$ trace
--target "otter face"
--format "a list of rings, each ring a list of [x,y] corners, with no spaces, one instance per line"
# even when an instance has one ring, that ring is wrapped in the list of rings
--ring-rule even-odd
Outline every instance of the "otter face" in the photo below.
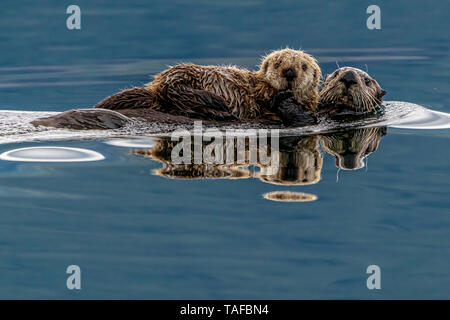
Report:
[[[292,90],[296,99],[301,103],[313,110],[315,109],[318,97],[318,86],[321,75],[321,71],[314,58],[302,51],[289,49],[275,51],[264,57],[258,74],[274,88],[280,91],[287,90]]]
[[[386,93],[386,91],[382,89],[378,83],[365,72],[359,69],[350,67],[343,67],[336,70],[331,74],[326,77],[320,92],[320,98],[319,103],[322,105],[331,105],[344,106],[357,111],[375,111],[377,106],[382,103],[382,98]]]

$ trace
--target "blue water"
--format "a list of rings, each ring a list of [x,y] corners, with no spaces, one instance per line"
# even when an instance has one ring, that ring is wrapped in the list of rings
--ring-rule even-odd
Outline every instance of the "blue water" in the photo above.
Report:
[[[104,139],[2,144],[0,152],[26,147],[55,146],[83,148],[97,151],[105,157],[103,161],[70,163],[36,163],[0,161],[0,298],[217,298],[221,299],[268,298],[281,299],[320,298],[450,298],[450,217],[449,130],[412,130],[388,128],[376,151],[369,155],[367,165],[357,171],[338,170],[333,156],[322,151],[323,165],[319,183],[302,186],[279,186],[256,179],[170,179],[153,174],[162,163],[133,153],[133,149],[104,144]],[[379,1],[382,13],[382,30],[367,30],[366,23],[368,1],[342,1],[334,3],[322,1],[195,1],[191,2],[111,1],[76,1],[82,12],[82,30],[69,31],[65,24],[67,4],[59,1],[8,1],[3,2],[0,26],[0,109],[35,111],[63,111],[71,108],[88,107],[122,88],[144,84],[169,65],[189,61],[201,64],[233,64],[254,69],[263,53],[285,46],[304,49],[317,57],[324,74],[334,71],[336,63],[366,69],[388,92],[386,99],[413,102],[441,112],[450,112],[449,4],[439,1]],[[265,200],[262,195],[272,191],[294,191],[317,195],[317,201],[284,203]],[[75,264],[82,269],[82,290],[69,291],[66,286],[66,267]],[[366,268],[374,264],[381,267],[381,290],[368,290]]]

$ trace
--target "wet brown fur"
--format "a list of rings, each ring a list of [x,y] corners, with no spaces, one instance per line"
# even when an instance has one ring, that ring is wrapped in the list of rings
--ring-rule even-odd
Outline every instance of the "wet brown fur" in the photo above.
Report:
[[[278,119],[272,108],[273,99],[278,92],[288,89],[292,90],[297,101],[307,109],[312,111],[316,108],[318,100],[318,88],[321,72],[314,58],[302,51],[289,49],[283,49],[271,53],[263,58],[260,69],[254,72],[232,66],[203,66],[192,64],[181,64],[170,68],[157,75],[153,81],[147,84],[145,88],[136,88],[125,90],[100,102],[94,107],[113,110],[143,108],[151,108],[158,111],[200,119],[212,120],[255,119],[261,118],[272,119]],[[288,69],[292,69],[295,73],[295,78],[289,81],[283,76],[283,72]]]

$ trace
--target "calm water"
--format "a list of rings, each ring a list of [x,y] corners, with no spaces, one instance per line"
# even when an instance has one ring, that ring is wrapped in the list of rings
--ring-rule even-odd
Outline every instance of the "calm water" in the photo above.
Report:
[[[252,176],[240,179],[172,179],[154,174],[163,164],[130,148],[105,143],[105,139],[1,144],[0,152],[26,147],[60,146],[93,150],[104,156],[102,161],[53,163],[0,161],[0,298],[431,298],[450,298],[450,217],[449,130],[411,130],[387,128],[387,134],[376,138],[379,147],[364,160],[365,166],[357,170],[338,170],[334,154],[322,148],[316,159],[324,158],[313,184],[282,185]],[[82,31],[69,31],[65,26],[67,4],[56,1],[8,1],[3,2],[0,24],[0,109],[36,111],[61,111],[76,107],[88,107],[119,89],[145,83],[168,65],[186,61],[204,64],[234,64],[255,69],[259,56],[270,50],[285,46],[300,47],[316,56],[325,74],[334,71],[337,63],[366,69],[388,92],[386,99],[413,102],[441,112],[450,112],[449,5],[439,1],[412,1],[380,2],[382,13],[382,31],[370,31],[365,27],[367,1],[330,3],[319,1],[241,1],[237,2],[207,1],[161,3],[146,1],[77,1],[82,11]],[[265,199],[262,195],[275,191],[304,192],[318,197],[314,202],[276,202]],[[366,268],[374,263],[382,269],[382,290],[370,292],[366,287]],[[69,291],[66,287],[66,266],[79,265],[82,271],[82,291]]]

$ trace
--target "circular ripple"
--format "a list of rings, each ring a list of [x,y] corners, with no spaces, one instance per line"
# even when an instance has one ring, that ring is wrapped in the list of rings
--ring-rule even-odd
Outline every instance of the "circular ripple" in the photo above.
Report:
[[[156,144],[156,139],[148,137],[144,137],[146,138],[118,138],[112,139],[105,141],[105,143],[110,145],[122,147],[135,148],[153,148]]]
[[[281,191],[273,191],[275,192],[271,192],[263,194],[263,197],[268,200],[283,202],[309,202],[317,200],[319,198],[315,195],[301,192]]]
[[[33,162],[80,162],[97,161],[105,159],[103,155],[95,151],[78,148],[62,147],[44,146],[42,147],[30,147],[11,150],[0,154],[0,159],[10,161]]]

